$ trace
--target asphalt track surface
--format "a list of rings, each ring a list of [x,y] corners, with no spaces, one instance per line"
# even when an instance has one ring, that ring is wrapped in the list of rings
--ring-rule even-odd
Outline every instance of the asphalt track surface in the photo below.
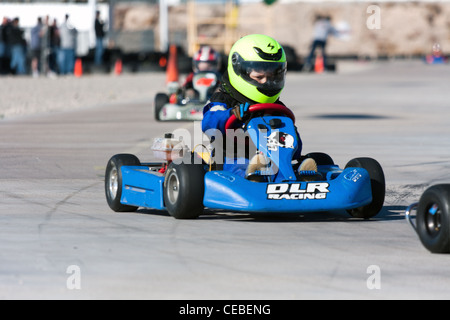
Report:
[[[134,213],[114,213],[106,204],[104,193],[104,171],[108,160],[113,154],[129,152],[146,161],[153,158],[150,148],[152,139],[177,128],[190,128],[190,123],[163,123],[153,121],[152,103],[102,105],[75,111],[39,115],[0,121],[0,299],[349,299],[450,299],[449,255],[431,254],[425,249],[404,217],[405,206],[417,200],[426,187],[439,182],[450,182],[450,94],[448,87],[450,68],[446,66],[427,66],[417,61],[378,63],[358,71],[319,75],[290,73],[282,100],[294,110],[304,145],[304,153],[315,151],[327,152],[341,167],[354,157],[367,156],[377,159],[383,167],[387,184],[387,197],[382,212],[374,218],[366,221],[350,217],[346,212],[256,215],[208,212],[196,220],[176,220],[164,212],[141,209]]]

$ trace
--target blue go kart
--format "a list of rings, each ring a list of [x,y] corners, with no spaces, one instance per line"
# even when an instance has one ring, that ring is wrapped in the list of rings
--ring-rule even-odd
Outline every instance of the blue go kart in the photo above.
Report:
[[[219,161],[214,160],[214,153],[205,158],[204,152],[187,151],[181,161],[174,161],[169,157],[167,161],[143,163],[135,156],[130,154],[116,154],[108,162],[105,175],[105,189],[107,202],[113,211],[135,211],[140,207],[168,211],[171,216],[178,219],[192,219],[200,216],[204,209],[251,213],[255,212],[292,213],[346,210],[354,217],[368,219],[379,213],[383,206],[385,195],[385,180],[383,171],[379,163],[371,158],[357,158],[350,160],[343,169],[339,168],[328,154],[317,152],[308,154],[297,160],[292,159],[298,144],[294,116],[291,110],[278,104],[256,104],[249,107],[250,118],[245,124],[244,129],[260,154],[268,159],[270,165],[260,172],[261,179],[253,181],[223,169]],[[307,158],[315,159],[318,171],[303,173],[298,170],[299,162]],[[232,115],[226,124],[226,129],[233,129],[238,123],[237,119]]]

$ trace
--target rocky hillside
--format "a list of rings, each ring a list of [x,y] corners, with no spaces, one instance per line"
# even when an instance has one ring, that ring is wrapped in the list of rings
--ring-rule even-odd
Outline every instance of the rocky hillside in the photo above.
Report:
[[[430,53],[432,45],[438,41],[446,54],[450,53],[450,2],[438,2],[432,3],[418,2],[378,3],[375,12],[368,7],[374,4],[357,2],[328,2],[322,3],[296,2],[294,3],[276,3],[270,6],[261,3],[241,4],[234,13],[236,18],[236,36],[252,33],[265,33],[274,37],[282,43],[293,47],[301,55],[306,55],[311,41],[315,16],[319,14],[331,16],[333,24],[342,32],[340,37],[329,38],[328,54],[343,55],[355,55],[361,57],[394,56],[403,55],[421,55]],[[115,28],[122,30],[134,30],[153,29],[156,41],[158,41],[158,8],[151,5],[138,4],[122,6],[118,4],[115,9]],[[186,32],[188,24],[186,5],[169,7],[169,24],[171,34]],[[197,16],[215,17],[225,14],[223,5],[197,5]],[[208,36],[221,36],[224,32],[224,28],[215,24],[199,28],[199,33]],[[182,43],[186,48],[188,43]]]

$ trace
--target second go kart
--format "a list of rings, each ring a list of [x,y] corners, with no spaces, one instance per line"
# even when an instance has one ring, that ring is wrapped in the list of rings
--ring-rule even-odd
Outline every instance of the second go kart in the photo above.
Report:
[[[154,106],[154,115],[156,120],[161,121],[190,121],[201,120],[203,117],[203,108],[209,98],[217,86],[219,82],[218,74],[211,72],[199,72],[194,75],[193,78],[192,84],[195,95],[191,97],[181,94],[174,93],[169,95],[165,93],[157,93],[155,97]]]

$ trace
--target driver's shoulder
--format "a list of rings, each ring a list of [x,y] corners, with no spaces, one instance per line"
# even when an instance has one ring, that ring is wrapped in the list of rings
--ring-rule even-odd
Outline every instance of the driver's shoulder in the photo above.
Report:
[[[229,109],[230,108],[237,104],[238,101],[232,97],[232,96],[227,93],[222,91],[223,90],[217,90],[217,91],[213,93],[210,99],[210,101],[211,103],[222,104],[226,105]]]

